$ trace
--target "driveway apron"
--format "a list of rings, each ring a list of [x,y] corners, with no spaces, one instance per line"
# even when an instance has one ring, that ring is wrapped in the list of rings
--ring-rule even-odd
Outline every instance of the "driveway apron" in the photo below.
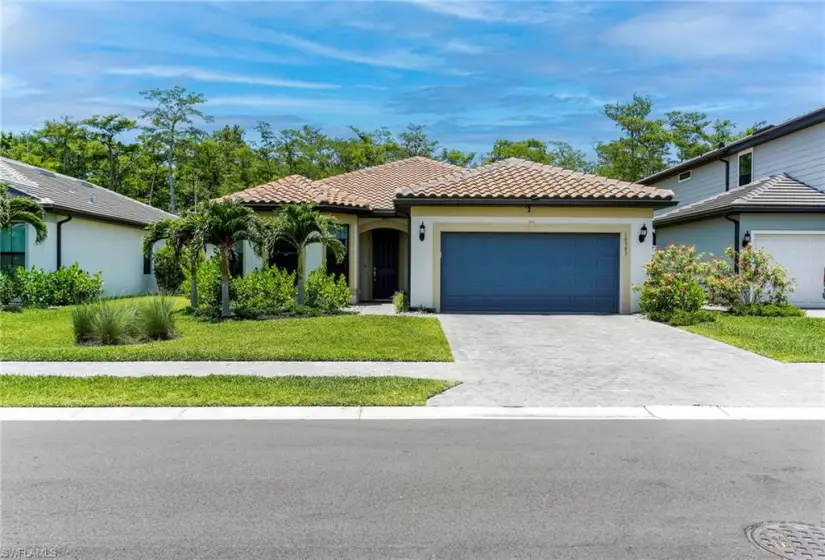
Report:
[[[446,315],[440,317],[464,381],[463,385],[430,399],[430,405],[565,406],[638,406],[654,404],[752,406],[825,406],[825,366],[821,364],[785,364],[679,329],[651,322],[637,316]]]

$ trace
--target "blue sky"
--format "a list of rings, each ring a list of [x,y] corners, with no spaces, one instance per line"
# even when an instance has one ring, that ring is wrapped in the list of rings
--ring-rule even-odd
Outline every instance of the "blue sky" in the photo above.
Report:
[[[627,100],[636,92],[652,96],[657,113],[676,109],[705,111],[713,118],[729,118],[746,126],[757,120],[777,122],[825,104],[825,3],[678,2],[452,2],[424,0],[311,2],[47,2],[2,0],[2,125],[4,130],[23,130],[64,114],[83,119],[96,113],[122,112],[136,117],[144,107],[138,90],[179,85],[204,93],[209,100],[205,110],[216,117],[216,124],[238,123],[250,130],[257,120],[268,120],[277,128],[313,124],[332,134],[344,134],[350,124],[369,130],[384,125],[398,131],[410,122],[424,124],[444,146],[486,152],[495,138],[564,140],[584,149],[615,134],[611,122],[599,114],[604,103]]]

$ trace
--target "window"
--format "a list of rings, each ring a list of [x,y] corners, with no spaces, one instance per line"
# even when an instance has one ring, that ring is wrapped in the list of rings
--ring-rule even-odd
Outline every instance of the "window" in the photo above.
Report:
[[[147,275],[152,273],[152,267],[151,269],[152,262],[152,258],[150,255],[149,257],[145,256],[143,258],[143,275]]]
[[[3,272],[10,272],[19,267],[26,268],[26,232],[27,228],[26,224],[16,223],[10,229],[0,232],[0,270]]]
[[[688,170],[690,171],[683,172],[678,175],[678,181],[679,183],[687,181],[691,179],[692,177],[692,170]]]
[[[297,271],[298,261],[297,253],[294,247],[285,241],[282,240],[277,243],[274,254],[270,258],[268,264],[270,266],[274,266],[287,272],[292,273]]]
[[[243,277],[243,259],[244,243],[242,242],[236,242],[234,254],[230,257],[230,275],[233,277]]]
[[[740,153],[738,157],[738,162],[739,176],[738,185],[740,186],[748,184],[752,182],[753,168],[753,151],[751,151]]]
[[[349,247],[348,243],[349,235],[349,225],[344,224],[341,229],[336,232],[336,236],[344,245],[347,251],[342,262],[338,263],[335,258],[331,250],[327,247],[326,254],[326,267],[327,273],[336,275],[337,276],[343,274],[348,281],[349,257]]]

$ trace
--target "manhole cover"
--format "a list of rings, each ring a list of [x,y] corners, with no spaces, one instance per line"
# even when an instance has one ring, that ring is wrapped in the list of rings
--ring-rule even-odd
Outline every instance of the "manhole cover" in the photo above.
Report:
[[[825,559],[825,523],[811,524],[788,522],[765,522],[748,527],[745,531],[748,538],[755,545],[779,557],[791,560],[804,559],[804,560]]]

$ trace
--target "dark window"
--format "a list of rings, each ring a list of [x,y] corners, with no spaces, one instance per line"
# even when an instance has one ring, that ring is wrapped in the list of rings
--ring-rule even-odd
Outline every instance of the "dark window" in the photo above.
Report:
[[[348,243],[349,235],[349,225],[344,225],[336,234],[336,236],[344,245],[347,250],[343,260],[339,263],[336,260],[334,255],[328,247],[326,253],[326,267],[327,273],[338,275],[343,274],[348,282],[349,258],[349,247]]]
[[[152,273],[152,257],[150,256],[144,256],[143,259],[143,275],[147,275]]]
[[[234,253],[230,259],[230,275],[233,277],[243,277],[243,260],[244,242],[237,242],[235,245],[235,249]]]
[[[285,270],[290,273],[297,272],[298,262],[297,252],[294,247],[285,241],[280,241],[276,247],[275,253],[271,257],[267,265],[276,267]]]
[[[752,182],[753,152],[749,152],[744,154],[739,155],[739,178],[738,185],[740,186],[748,184]]]
[[[26,267],[26,224],[18,223],[12,225],[11,229],[0,231],[0,271],[8,273],[19,267]]]

